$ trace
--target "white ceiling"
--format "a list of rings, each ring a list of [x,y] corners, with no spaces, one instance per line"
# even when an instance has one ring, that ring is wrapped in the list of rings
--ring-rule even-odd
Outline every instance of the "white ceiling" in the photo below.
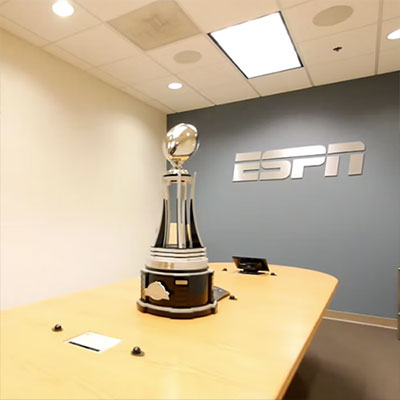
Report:
[[[55,0],[0,0],[0,27],[30,42],[55,56],[84,70],[111,85],[166,113],[178,112],[264,96],[400,70],[400,40],[391,41],[386,38],[387,34],[400,27],[400,0],[175,0],[202,33],[147,51],[142,50],[113,28],[106,22],[153,2],[154,0],[71,0],[76,12],[70,18],[61,18],[52,13],[51,7]],[[282,13],[304,67],[248,80],[236,68],[206,34],[210,32],[278,11]],[[353,13],[347,20],[331,26],[318,26],[313,23],[314,16],[322,10],[338,5],[347,5],[353,7]],[[174,61],[175,54],[188,50],[200,52],[202,56],[197,62],[184,64]],[[183,89],[176,91],[168,90],[167,84],[177,80],[184,84]],[[339,52],[332,50],[337,46],[343,47]]]

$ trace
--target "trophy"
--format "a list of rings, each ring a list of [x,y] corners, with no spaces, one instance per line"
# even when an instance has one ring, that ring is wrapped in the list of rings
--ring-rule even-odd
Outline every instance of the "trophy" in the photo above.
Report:
[[[154,245],[150,249],[150,256],[141,272],[141,296],[136,305],[140,311],[171,318],[193,318],[215,313],[217,309],[217,303],[214,298],[213,289],[213,271],[209,269],[207,255],[196,226],[194,207],[194,191],[196,174],[192,177],[183,165],[197,150],[199,146],[197,129],[193,125],[180,123],[167,132],[163,145],[163,154],[172,167],[163,177],[165,191],[164,196],[161,223]]]

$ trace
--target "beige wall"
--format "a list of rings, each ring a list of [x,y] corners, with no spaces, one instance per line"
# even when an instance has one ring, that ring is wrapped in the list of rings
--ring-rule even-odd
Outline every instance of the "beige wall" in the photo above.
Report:
[[[6,308],[131,277],[139,273],[158,225],[161,205],[161,175],[165,168],[160,144],[166,125],[164,114],[108,86],[95,78],[0,30],[1,101],[0,105],[1,149],[1,307]]]

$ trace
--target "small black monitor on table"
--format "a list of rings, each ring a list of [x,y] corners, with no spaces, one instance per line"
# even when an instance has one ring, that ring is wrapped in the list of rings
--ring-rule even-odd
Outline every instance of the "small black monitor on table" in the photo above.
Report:
[[[267,260],[264,258],[247,257],[233,256],[232,258],[236,266],[240,271],[241,273],[252,274],[258,274],[263,271],[269,272]]]

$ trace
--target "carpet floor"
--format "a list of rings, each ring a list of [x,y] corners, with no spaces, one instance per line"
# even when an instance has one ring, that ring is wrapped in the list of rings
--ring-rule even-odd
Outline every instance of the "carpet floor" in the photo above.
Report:
[[[286,393],[284,400],[400,400],[400,340],[397,340],[397,330],[324,319],[300,365]]]

